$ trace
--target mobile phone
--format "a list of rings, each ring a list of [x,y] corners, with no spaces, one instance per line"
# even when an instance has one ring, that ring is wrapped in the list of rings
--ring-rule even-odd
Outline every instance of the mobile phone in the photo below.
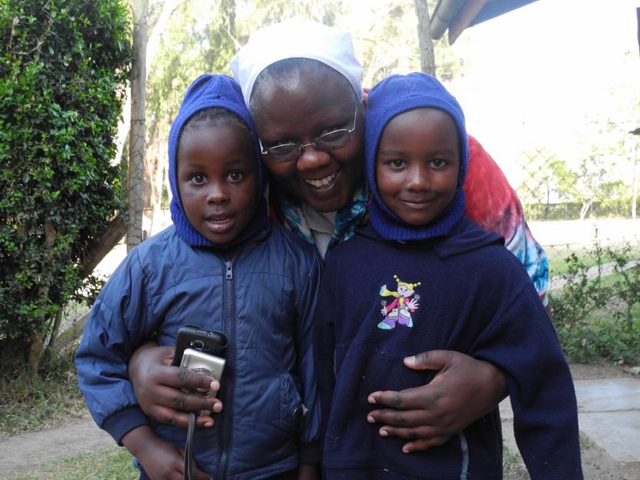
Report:
[[[216,380],[221,381],[225,363],[224,355],[227,344],[227,339],[225,335],[219,332],[202,330],[200,327],[193,325],[186,325],[178,331],[175,353],[172,365],[178,366],[214,377]],[[214,394],[211,392],[197,389],[195,392],[205,394]]]

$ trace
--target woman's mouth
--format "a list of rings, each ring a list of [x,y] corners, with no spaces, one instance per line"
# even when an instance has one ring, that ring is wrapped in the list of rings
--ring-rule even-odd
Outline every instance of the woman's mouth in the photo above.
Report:
[[[334,182],[340,170],[338,170],[326,176],[319,179],[303,179],[306,184],[316,189],[321,189],[330,187]]]

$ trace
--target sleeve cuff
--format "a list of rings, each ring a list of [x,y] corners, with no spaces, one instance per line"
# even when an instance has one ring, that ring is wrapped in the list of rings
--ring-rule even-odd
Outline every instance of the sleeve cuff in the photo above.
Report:
[[[113,437],[120,446],[122,446],[121,439],[130,431],[140,426],[149,424],[149,420],[140,407],[136,405],[119,411],[108,417],[103,423],[102,428]]]
[[[321,450],[319,441],[315,441],[311,442],[301,442],[299,445],[299,457],[300,455],[299,463],[304,464],[315,464],[320,462],[320,458]]]

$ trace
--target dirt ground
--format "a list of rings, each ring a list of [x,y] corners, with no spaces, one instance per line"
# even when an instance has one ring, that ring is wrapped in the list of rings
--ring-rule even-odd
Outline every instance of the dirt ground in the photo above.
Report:
[[[603,449],[591,441],[585,436],[581,436],[583,473],[585,480],[640,480],[640,462],[626,463],[615,460]],[[619,378],[639,377],[620,367],[612,364],[570,364],[574,381],[579,380],[589,380]],[[521,458],[519,464],[512,467],[505,474],[504,480],[530,480]]]

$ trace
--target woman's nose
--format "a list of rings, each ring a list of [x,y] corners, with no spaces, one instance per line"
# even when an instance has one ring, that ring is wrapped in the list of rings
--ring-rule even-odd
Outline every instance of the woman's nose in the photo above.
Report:
[[[317,149],[312,145],[306,145],[303,149],[297,163],[297,169],[300,171],[307,171],[319,169],[327,165],[331,162],[331,158],[328,153]]]

